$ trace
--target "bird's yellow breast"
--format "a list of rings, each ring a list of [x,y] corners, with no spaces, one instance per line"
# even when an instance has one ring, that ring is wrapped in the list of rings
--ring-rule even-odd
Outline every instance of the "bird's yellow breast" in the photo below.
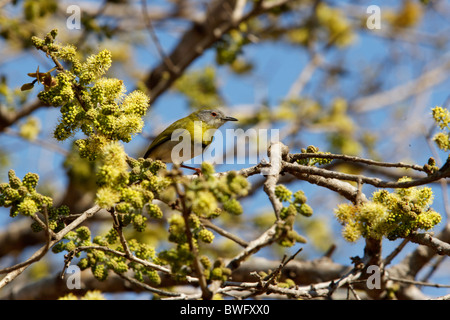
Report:
[[[200,144],[204,146],[208,146],[212,141],[213,136],[216,130],[216,128],[207,125],[206,122],[202,121],[191,121],[186,128],[191,136],[191,140],[193,144]]]

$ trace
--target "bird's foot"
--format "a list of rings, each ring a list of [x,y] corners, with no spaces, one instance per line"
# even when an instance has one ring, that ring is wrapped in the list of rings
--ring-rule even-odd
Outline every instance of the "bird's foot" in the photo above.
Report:
[[[201,169],[188,166],[181,164],[181,167],[189,169],[196,171],[196,173],[195,174],[199,176],[202,176],[202,172]]]

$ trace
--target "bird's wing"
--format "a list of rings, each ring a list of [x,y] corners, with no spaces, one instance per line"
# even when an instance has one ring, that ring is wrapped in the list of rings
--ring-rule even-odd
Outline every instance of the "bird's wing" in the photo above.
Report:
[[[178,123],[184,119],[180,119],[173,123],[157,136],[150,146],[146,152],[143,158],[147,158],[151,153],[153,151],[159,146],[166,142],[171,140],[172,133],[174,132],[177,127],[178,129]]]

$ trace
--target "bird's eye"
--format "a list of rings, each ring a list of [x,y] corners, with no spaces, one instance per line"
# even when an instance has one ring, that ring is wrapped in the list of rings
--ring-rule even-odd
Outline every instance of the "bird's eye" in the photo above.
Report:
[[[218,116],[217,115],[217,113],[215,112],[211,112],[211,115],[214,117]]]

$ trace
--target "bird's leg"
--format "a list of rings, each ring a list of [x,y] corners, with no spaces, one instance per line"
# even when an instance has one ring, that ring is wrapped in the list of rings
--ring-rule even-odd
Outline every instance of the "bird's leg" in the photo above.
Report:
[[[179,165],[184,168],[190,169],[196,171],[196,174],[200,176],[202,175],[201,169],[188,166],[187,166],[183,164]]]

